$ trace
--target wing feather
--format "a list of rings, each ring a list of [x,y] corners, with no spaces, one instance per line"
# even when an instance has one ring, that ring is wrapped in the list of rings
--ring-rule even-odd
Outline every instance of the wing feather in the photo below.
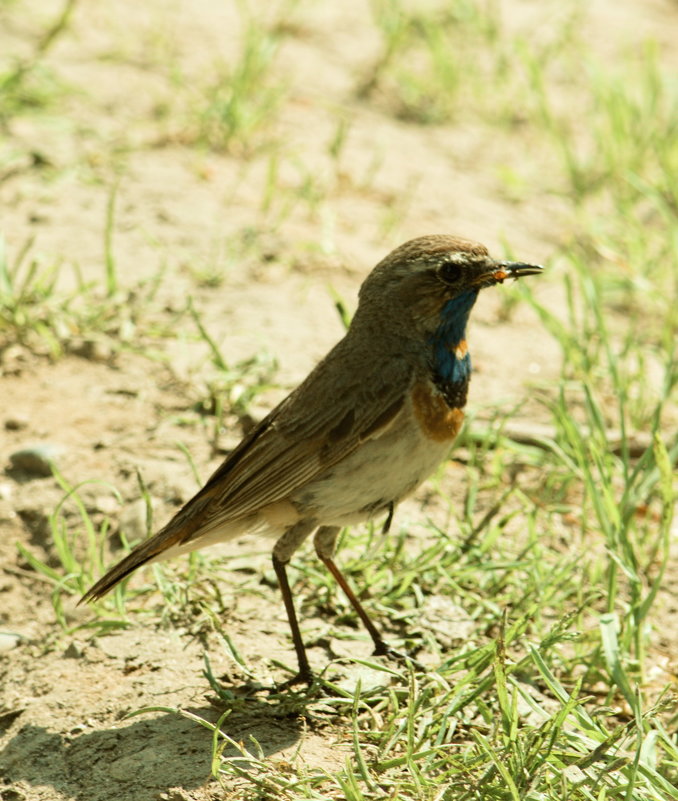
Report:
[[[187,541],[233,520],[253,514],[263,507],[284,499],[310,482],[353,451],[366,439],[377,437],[392,425],[403,407],[407,391],[411,385],[413,370],[402,360],[392,359],[378,370],[365,373],[362,369],[347,370],[338,346],[319,367],[245,438],[211,476],[205,486],[174,518],[185,530],[181,541]],[[195,527],[186,525],[195,511]],[[174,520],[164,528],[171,530]]]

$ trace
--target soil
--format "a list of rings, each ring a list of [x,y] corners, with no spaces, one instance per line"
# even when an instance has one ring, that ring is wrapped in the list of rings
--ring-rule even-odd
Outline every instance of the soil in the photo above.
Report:
[[[135,312],[175,331],[175,336],[154,338],[149,326],[128,321],[127,346],[119,349],[111,335],[73,331],[72,346],[57,359],[16,344],[2,352],[0,418],[0,527],[0,631],[17,636],[14,647],[0,653],[0,799],[98,801],[198,800],[225,797],[210,777],[211,732],[170,711],[124,717],[143,706],[179,707],[216,722],[220,708],[203,675],[206,646],[215,676],[230,677],[237,696],[248,680],[213,632],[192,630],[186,622],[146,625],[140,616],[122,631],[92,638],[85,629],[64,633],[55,619],[51,583],[31,568],[16,543],[58,569],[48,520],[65,493],[54,478],[26,474],[11,465],[10,455],[37,442],[56,447],[58,470],[71,486],[88,481],[81,493],[94,520],[123,518],[144,533],[137,470],[156,502],[156,520],[165,520],[197,487],[181,441],[204,479],[241,436],[249,421],[228,410],[214,448],[214,421],[196,409],[208,406],[217,370],[185,307],[188,295],[229,365],[265,352],[278,363],[273,386],[257,394],[247,413],[258,418],[296,384],[342,334],[334,292],[352,309],[361,279],[386,252],[408,238],[429,233],[454,233],[482,241],[497,254],[506,239],[522,261],[545,261],[575,227],[559,194],[540,189],[517,200],[497,191],[496,172],[503,164],[520,168],[514,140],[495,136],[490,127],[462,120],[448,126],[412,126],[354,97],[359,77],[374,60],[378,44],[367,3],[302,3],[280,53],[280,71],[290,77],[291,91],[274,129],[289,155],[267,209],[268,154],[220,153],[182,141],[184,110],[166,64],[179,65],[186,83],[197,82],[234,47],[240,26],[235,7],[201,0],[90,2],[77,5],[68,28],[46,55],[45,64],[59,76],[57,105],[46,112],[12,118],[2,146],[6,165],[0,184],[1,224],[11,259],[32,238],[31,257],[43,265],[60,265],[58,293],[74,289],[76,264],[85,280],[102,282],[106,210],[113,184],[117,186],[112,244],[121,293],[165,271],[156,296]],[[517,420],[538,421],[542,413],[530,389],[559,375],[560,350],[523,305],[504,316],[501,291],[483,296],[474,313],[471,341],[475,370],[470,403],[480,419],[511,408]],[[227,631],[259,682],[284,678],[273,662],[294,663],[284,611],[272,582],[267,543],[244,541],[221,549],[232,558],[221,590]],[[235,742],[255,736],[265,753],[284,761],[298,752],[308,764],[332,769],[342,764],[347,747],[318,717],[310,723],[256,696],[223,724]],[[587,12],[585,38],[592,52],[609,59],[644,36],[673,46],[678,7],[673,2],[594,0]],[[21,2],[0,7],[0,51],[24,58],[60,6],[55,1],[33,0],[30,17]],[[548,27],[549,13],[528,1],[505,5],[510,25]],[[338,107],[352,119],[338,172],[327,152],[336,131]],[[315,209],[299,188],[303,176],[316,179],[325,194]],[[92,617],[72,599],[64,607],[69,626],[78,626]],[[416,522],[426,488],[401,513]],[[309,650],[315,665],[326,664],[329,648],[319,644]],[[551,305],[561,300],[547,282],[535,290]],[[328,622],[304,620],[305,631],[326,632]],[[678,660],[675,640],[663,652],[667,664]],[[122,297],[119,314],[139,301]],[[239,596],[239,582],[259,589]]]

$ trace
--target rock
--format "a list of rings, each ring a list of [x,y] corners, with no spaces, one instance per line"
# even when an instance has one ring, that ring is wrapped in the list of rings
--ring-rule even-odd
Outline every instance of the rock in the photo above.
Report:
[[[94,497],[89,505],[92,511],[99,512],[110,517],[116,514],[120,507],[120,503],[117,498],[110,495],[99,495]]]
[[[17,344],[6,347],[0,354],[0,374],[5,375],[20,375],[24,368],[28,366],[31,360],[31,355],[27,348]]]
[[[10,787],[0,791],[0,798],[4,801],[25,801],[26,796],[21,790],[14,788]]]
[[[29,418],[23,415],[17,414],[5,419],[4,424],[5,429],[9,431],[19,431],[27,428],[29,424]]]
[[[32,543],[48,550],[52,545],[53,539],[50,521],[50,511],[46,507],[26,506],[17,506],[16,512],[23,523],[30,533]]]
[[[13,470],[19,471],[32,477],[44,477],[52,475],[52,464],[56,465],[65,452],[65,448],[55,443],[40,443],[19,450],[10,455],[10,463]]]
[[[20,635],[9,632],[0,632],[0,654],[12,650],[19,645],[22,639]]]
[[[159,801],[190,801],[190,796],[182,787],[177,787],[175,788],[171,788],[167,791],[162,793],[158,796]]]
[[[109,362],[114,354],[112,346],[107,340],[99,338],[90,338],[77,341],[73,341],[70,345],[69,350],[74,354],[89,361],[104,363]]]
[[[125,533],[127,540],[139,540],[144,539],[149,535],[146,502],[142,497],[125,506],[119,517],[119,528]],[[152,496],[151,504],[154,516],[160,506],[160,501]]]
[[[63,653],[64,658],[68,658],[79,659],[84,656],[84,645],[75,641],[72,641]]]

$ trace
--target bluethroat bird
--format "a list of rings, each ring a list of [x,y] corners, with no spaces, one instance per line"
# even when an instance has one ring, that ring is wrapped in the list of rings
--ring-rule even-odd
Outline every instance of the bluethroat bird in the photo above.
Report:
[[[312,672],[299,628],[286,568],[294,552],[313,531],[316,553],[342,588],[374,642],[376,656],[393,654],[333,560],[335,544],[341,528],[385,513],[387,531],[395,506],[418,487],[446,456],[463,422],[471,369],[466,333],[468,317],[481,289],[506,280],[541,273],[541,266],[492,259],[484,245],[449,235],[434,235],[411,240],[390,253],[370,273],[359,290],[359,304],[346,335],[294,390],[240,442],[195,496],[155,535],[132,550],[84,595],[82,601],[98,599],[138,567],[252,532],[275,538],[272,559],[286,609],[300,671],[294,681],[312,682]]]

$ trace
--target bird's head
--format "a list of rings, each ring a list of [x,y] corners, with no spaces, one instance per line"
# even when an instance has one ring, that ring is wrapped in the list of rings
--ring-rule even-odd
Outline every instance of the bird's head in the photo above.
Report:
[[[394,250],[374,268],[361,286],[359,312],[371,306],[390,318],[389,310],[402,321],[411,320],[420,333],[430,334],[437,330],[442,318],[456,314],[465,321],[479,291],[483,288],[501,283],[507,279],[537,274],[543,270],[541,266],[517,262],[494,260],[482,244],[450,235],[432,235],[411,240]]]

